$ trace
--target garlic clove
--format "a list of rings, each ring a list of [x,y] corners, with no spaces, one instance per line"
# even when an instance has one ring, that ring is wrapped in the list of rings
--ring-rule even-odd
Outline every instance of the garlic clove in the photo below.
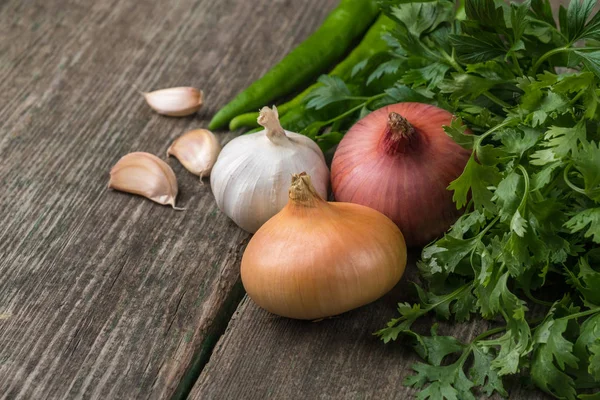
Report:
[[[203,92],[191,87],[175,87],[173,88],[163,89],[155,91],[142,93],[149,106],[159,114],[170,116],[188,116],[198,111],[201,107],[203,103]]]
[[[201,178],[209,176],[214,165],[221,150],[221,147],[218,140],[214,134],[208,130],[204,129],[196,129],[188,132],[176,139],[167,151],[167,155],[175,156],[187,170]]]
[[[126,155],[120,159],[110,171],[110,179],[107,187],[120,191],[143,196],[157,203],[165,205],[170,205],[177,210],[183,210],[175,207],[175,200],[178,193],[178,187],[175,175],[170,166],[157,157],[149,153],[141,152],[135,152]]]

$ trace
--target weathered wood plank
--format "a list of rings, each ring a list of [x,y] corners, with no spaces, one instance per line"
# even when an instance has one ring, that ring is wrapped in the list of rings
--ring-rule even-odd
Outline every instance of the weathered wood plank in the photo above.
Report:
[[[334,318],[318,322],[300,321],[277,317],[259,308],[246,296],[242,302],[190,395],[192,400],[225,399],[394,399],[413,399],[414,390],[403,386],[403,379],[412,374],[411,365],[420,359],[406,343],[390,343],[385,345],[371,333],[385,326],[386,321],[396,316],[396,306],[398,302],[414,300],[409,293],[410,281],[417,280],[415,263],[409,265],[410,272],[393,291],[377,302]],[[490,328],[485,322],[474,322],[467,324],[442,325],[437,333],[450,335],[466,340]],[[519,382],[513,380],[509,398],[520,400],[549,400],[548,395],[519,386]],[[432,321],[421,321],[416,327],[424,333],[428,332]]]
[[[169,160],[180,181],[179,205],[187,207],[185,212],[176,212],[143,199],[107,190],[108,170],[121,156],[131,151],[147,151],[163,156],[170,142],[186,130],[206,125],[208,116],[277,61],[315,28],[336,1],[163,0],[159,1],[115,0],[7,0],[0,3],[0,316],[0,399],[67,398],[166,398],[174,392],[197,352],[195,369],[214,343],[228,311],[240,296],[238,262],[248,236],[218,212],[208,186],[202,186],[174,160]],[[207,106],[195,117],[176,119],[162,117],[152,113],[132,86],[148,89],[190,84],[205,90]]]

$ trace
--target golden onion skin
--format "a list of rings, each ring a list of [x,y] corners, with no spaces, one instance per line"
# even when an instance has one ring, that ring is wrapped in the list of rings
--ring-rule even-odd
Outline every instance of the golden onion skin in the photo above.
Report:
[[[337,315],[369,303],[381,297],[395,286],[402,276],[406,265],[406,247],[402,233],[392,221],[379,212],[364,206],[348,203],[328,203],[315,194],[307,201],[297,201],[291,198],[286,207],[263,225],[252,238],[245,251],[241,265],[241,276],[245,289],[252,300],[271,313],[290,318],[312,320]]]

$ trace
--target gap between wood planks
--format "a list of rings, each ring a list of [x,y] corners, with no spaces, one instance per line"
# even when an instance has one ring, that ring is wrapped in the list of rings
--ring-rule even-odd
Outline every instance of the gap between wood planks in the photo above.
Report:
[[[173,400],[182,400],[187,399],[189,394],[194,386],[202,371],[209,361],[217,343],[225,332],[230,321],[234,313],[245,296],[245,292],[240,279],[232,287],[231,291],[217,312],[213,324],[208,328],[203,341],[199,349],[194,353],[191,365],[186,370],[172,397]]]

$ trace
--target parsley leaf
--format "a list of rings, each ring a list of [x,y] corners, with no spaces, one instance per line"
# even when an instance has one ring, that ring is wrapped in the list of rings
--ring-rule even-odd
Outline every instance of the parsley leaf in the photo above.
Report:
[[[574,53],[580,57],[587,69],[594,73],[596,76],[600,77],[600,51],[575,51]]]
[[[312,108],[318,110],[323,108],[330,104],[341,101],[346,100],[351,97],[351,93],[349,89],[341,78],[335,76],[323,75],[317,81],[323,85],[316,88],[307,98],[308,102],[306,103],[307,108]]]
[[[491,365],[493,358],[492,352],[486,351],[481,347],[476,345],[473,349],[473,364],[469,372],[474,384],[481,387],[484,393],[489,397],[495,392],[497,392],[503,396],[509,396],[504,388],[502,381],[497,372]]]
[[[586,26],[586,22],[596,4],[596,0],[576,0],[570,2],[567,11],[565,20],[561,21],[561,30],[572,42],[581,39],[586,38],[586,31],[587,35],[595,33],[594,25],[597,23],[592,20],[593,24]]]
[[[467,63],[477,63],[492,60],[505,55],[506,51],[502,42],[495,36],[486,35],[483,31],[479,36],[475,37],[466,35],[450,35],[450,42],[456,51],[461,61]]]
[[[550,127],[544,136],[544,140],[541,144],[545,149],[536,151],[532,156],[531,164],[538,165],[543,165],[558,161],[570,154],[576,154],[580,143],[586,139],[586,128],[583,120],[573,127],[566,128],[554,126]]]
[[[449,93],[451,98],[464,98],[473,99],[479,96],[496,85],[499,82],[492,80],[483,78],[463,73],[452,73],[452,79],[448,79],[441,81],[438,85],[442,93]]]
[[[489,186],[494,186],[498,184],[501,176],[497,168],[493,166],[486,166],[478,163],[473,156],[471,156],[462,175],[449,185],[448,189],[454,191],[453,199],[459,209],[466,205],[469,192],[471,193],[474,204],[477,209],[485,208],[491,210],[496,210],[496,205],[492,202],[493,194]]]
[[[574,167],[578,170],[583,177],[586,195],[596,201],[600,201],[600,146],[592,142],[590,143],[584,141],[582,147],[572,159]]]
[[[457,143],[463,147],[467,149],[472,149],[473,147],[475,137],[471,134],[467,134],[467,127],[463,124],[462,120],[459,116],[458,118],[453,119],[450,126],[444,126],[443,128],[446,133]]]
[[[579,232],[585,230],[584,237],[589,237],[596,243],[600,243],[600,208],[590,208],[592,209],[587,209],[576,214],[569,220],[565,223],[565,227],[569,229],[573,233]]]
[[[574,385],[574,380],[565,371],[567,366],[577,369],[579,360],[573,353],[573,343],[568,340],[563,336],[567,330],[568,321],[564,319],[554,319],[552,314],[549,314],[546,319],[536,330],[534,341],[536,348],[533,355],[531,367],[531,376],[535,383],[546,392],[558,397],[575,400],[577,395]]]

